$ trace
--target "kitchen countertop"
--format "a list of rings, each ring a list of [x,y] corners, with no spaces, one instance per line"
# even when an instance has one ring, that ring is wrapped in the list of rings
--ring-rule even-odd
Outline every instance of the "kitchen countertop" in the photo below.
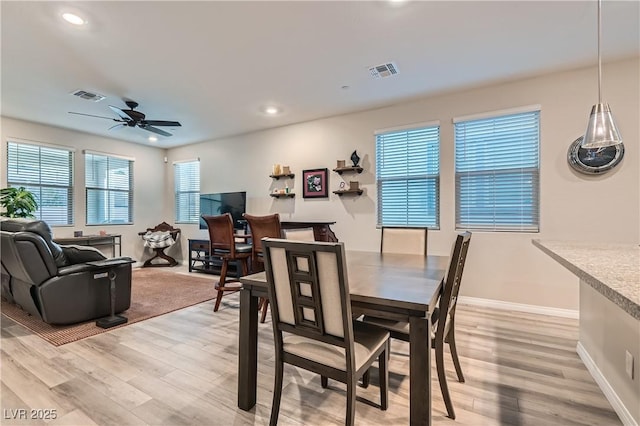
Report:
[[[532,243],[561,264],[637,320],[640,320],[640,246],[633,244],[596,243],[543,240],[534,239]]]

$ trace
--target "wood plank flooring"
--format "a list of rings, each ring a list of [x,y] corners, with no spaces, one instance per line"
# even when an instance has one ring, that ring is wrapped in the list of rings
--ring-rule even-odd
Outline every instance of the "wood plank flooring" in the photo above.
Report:
[[[249,413],[236,408],[239,297],[235,294],[225,296],[220,311],[214,314],[212,301],[56,348],[3,315],[1,333],[1,425],[225,425],[268,424],[271,404],[274,363],[271,326],[259,324],[258,405]],[[434,367],[432,387],[433,397],[433,424],[441,425],[620,425],[620,421],[576,354],[578,327],[576,320],[458,305],[457,342],[466,383],[458,383],[449,355],[446,359],[449,384],[457,415],[456,421],[447,418]],[[345,423],[345,385],[331,381],[328,389],[321,389],[319,376],[287,366],[279,420],[282,425],[336,425]],[[390,408],[384,413],[375,407],[379,402],[376,373],[372,373],[372,387],[358,389],[356,423],[363,425],[408,425],[408,344],[393,340],[390,367]],[[29,409],[56,410],[56,419],[31,418]],[[26,410],[26,419],[15,418],[21,409]]]

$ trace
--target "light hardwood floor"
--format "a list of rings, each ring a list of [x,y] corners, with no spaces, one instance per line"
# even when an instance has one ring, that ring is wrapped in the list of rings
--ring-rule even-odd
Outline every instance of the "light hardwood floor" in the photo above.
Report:
[[[272,392],[274,363],[271,326],[267,323],[259,325],[258,405],[249,413],[236,408],[239,298],[235,294],[225,296],[220,311],[214,314],[212,301],[56,348],[2,315],[1,342],[1,424],[102,425],[223,425],[268,424]],[[446,359],[450,389],[457,414],[456,421],[447,418],[434,367],[432,384],[433,402],[433,423],[439,425],[620,425],[620,421],[575,352],[578,330],[576,320],[473,307],[459,304],[457,319],[458,348],[466,383],[458,383],[448,353]],[[345,386],[331,381],[328,389],[321,389],[319,376],[287,366],[280,415],[280,425],[331,425],[344,424]],[[363,425],[408,425],[408,344],[392,340],[390,367],[390,408],[384,413],[364,400],[378,404],[377,371],[372,372],[372,386],[358,389],[356,423]],[[20,409],[55,409],[57,418],[50,421],[10,419]]]

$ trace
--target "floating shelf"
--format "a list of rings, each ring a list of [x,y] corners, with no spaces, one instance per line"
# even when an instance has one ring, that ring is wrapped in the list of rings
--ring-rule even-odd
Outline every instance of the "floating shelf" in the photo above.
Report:
[[[362,167],[358,166],[354,167],[342,167],[333,169],[334,172],[336,172],[341,175],[343,172],[346,173],[358,173],[358,174],[362,173],[363,169]]]
[[[291,173],[289,174],[271,175],[268,176],[277,180],[278,180],[281,178],[292,178],[292,180],[295,176],[295,174]]]
[[[273,193],[272,193],[268,195],[275,198],[286,198],[288,197],[293,198],[295,195],[295,193],[286,193],[282,194],[278,193],[279,194]]]
[[[353,190],[349,189],[350,190],[341,190],[333,191],[333,193],[339,195],[339,196],[346,195],[362,195],[363,191],[362,189]]]

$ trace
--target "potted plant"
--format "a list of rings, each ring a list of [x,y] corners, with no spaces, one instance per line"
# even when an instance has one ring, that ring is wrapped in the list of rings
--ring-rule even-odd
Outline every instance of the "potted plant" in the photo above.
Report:
[[[4,208],[4,211],[0,213],[0,216],[3,216],[13,218],[30,218],[34,217],[33,213],[37,210],[38,206],[37,202],[33,193],[23,187],[9,187],[7,188],[0,189],[0,206]]]

